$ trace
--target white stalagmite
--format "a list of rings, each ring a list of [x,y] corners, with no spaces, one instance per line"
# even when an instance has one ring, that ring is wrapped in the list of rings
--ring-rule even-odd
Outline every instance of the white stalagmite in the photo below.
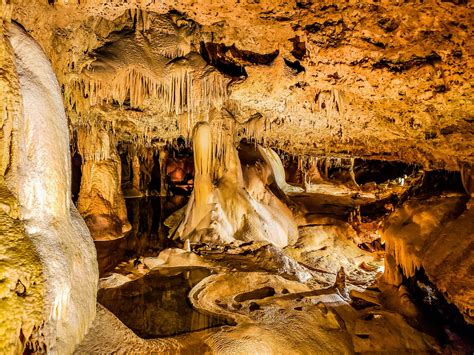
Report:
[[[26,231],[36,248],[43,265],[46,288],[43,333],[46,339],[47,352],[60,354],[71,353],[78,342],[82,339],[95,316],[95,309],[98,273],[95,249],[87,227],[71,201],[71,173],[68,128],[59,86],[50,64],[39,45],[17,25],[9,25],[9,37],[14,52],[23,106],[23,119],[15,123],[16,133],[14,137],[19,148],[17,163],[18,176],[11,183],[11,189],[17,193],[21,207],[20,214],[25,223]]]
[[[213,135],[209,124],[205,122],[199,122],[194,130],[194,155],[196,170],[195,187],[187,206],[184,219],[177,231],[179,237],[196,242],[200,241],[209,242],[227,243],[236,240],[249,240],[266,241],[283,248],[297,238],[297,228],[291,212],[268,188],[268,180],[273,170],[263,162],[256,167],[246,167],[242,169],[237,151],[230,136],[225,134],[221,131]],[[221,145],[214,149],[217,142]]]
[[[210,202],[209,199],[213,189],[211,177],[212,169],[212,139],[211,130],[209,124],[203,122],[199,122],[194,129],[193,142],[193,146],[195,169],[195,185],[194,194],[196,206],[199,211]]]

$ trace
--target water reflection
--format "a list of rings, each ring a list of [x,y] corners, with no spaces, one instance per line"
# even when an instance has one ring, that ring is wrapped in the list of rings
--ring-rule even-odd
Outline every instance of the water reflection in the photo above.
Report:
[[[163,223],[166,218],[178,209],[184,206],[187,202],[187,197],[183,196],[170,196],[166,197],[150,196],[151,197],[133,198],[126,199],[128,218],[132,226],[132,230],[120,239],[108,241],[95,241],[100,274],[103,275],[107,272],[112,270],[120,261],[138,256],[156,256],[162,250],[167,248],[176,246],[174,242],[167,238],[168,233],[168,229]]]
[[[181,333],[200,330],[227,324],[225,320],[201,314],[192,308],[187,297],[190,290],[200,281],[212,273],[206,268],[194,267],[192,268],[174,268],[164,271],[153,271],[141,278],[116,288],[100,289],[98,295],[98,301],[112,312],[125,324],[139,336],[143,338],[152,338],[176,335]]]

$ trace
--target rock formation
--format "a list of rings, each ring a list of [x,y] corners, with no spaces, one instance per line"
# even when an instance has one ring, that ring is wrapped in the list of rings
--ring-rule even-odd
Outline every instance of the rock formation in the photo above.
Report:
[[[13,132],[6,136],[14,152],[5,175],[6,184],[15,197],[3,188],[2,199],[3,211],[2,218],[6,219],[2,241],[7,248],[7,254],[19,263],[19,269],[8,270],[13,264],[6,269],[8,282],[2,302],[2,310],[11,305],[17,317],[5,324],[5,337],[2,336],[2,347],[9,352],[13,349],[42,352],[71,352],[85,334],[95,314],[95,299],[98,277],[96,255],[88,229],[71,201],[71,184],[68,128],[59,87],[49,61],[37,43],[17,25],[11,23],[8,27],[8,39],[11,45],[16,71],[10,79],[17,80],[19,90],[15,99],[20,101],[22,110],[14,111],[7,107],[7,112],[17,114],[13,120]],[[6,292],[15,278],[14,294]],[[17,310],[23,304],[23,311]],[[18,254],[23,246],[25,251]],[[31,265],[26,264],[31,259]]]
[[[193,242],[203,241],[230,242],[236,240],[257,240],[268,241],[278,246],[283,247],[296,239],[297,229],[291,212],[269,189],[269,179],[274,177],[272,166],[263,159],[248,161],[245,166],[241,166],[241,159],[233,145],[231,138],[225,131],[217,133],[218,137],[213,137],[210,124],[201,121],[195,127],[193,137],[195,169],[194,189],[187,207],[184,219],[178,230],[178,235],[182,238],[190,238]]]
[[[14,0],[0,3],[0,235],[0,352],[11,353],[198,352],[202,353],[419,352],[472,353],[474,346],[466,335],[471,333],[474,314],[473,243],[474,149],[472,68],[473,5],[465,0],[384,1],[284,0],[197,1],[191,0]],[[139,328],[142,322],[151,330],[166,325],[167,339],[150,339],[127,326]],[[108,309],[96,304],[100,259],[100,295],[112,305]],[[195,308],[179,312],[168,305],[191,305]],[[131,316],[135,301],[140,307],[140,317]],[[177,328],[190,334],[170,336]],[[169,315],[170,323],[157,317],[160,313]]]
[[[470,6],[464,2],[380,3],[363,2],[265,1],[230,4],[226,2],[192,5],[191,0],[138,2],[68,1],[52,1],[31,6],[29,0],[16,1],[14,16],[41,44],[50,57],[65,93],[68,113],[73,122],[82,118],[113,122],[117,129],[123,125],[136,126],[134,135],[164,139],[192,129],[186,115],[178,120],[186,127],[176,130],[176,119],[163,119],[167,112],[180,113],[197,107],[220,106],[227,95],[224,90],[228,81],[217,73],[208,74],[201,56],[221,72],[234,78],[224,105],[239,122],[254,126],[257,138],[277,148],[301,154],[320,155],[328,154],[404,160],[432,168],[459,169],[464,162],[471,164],[472,142],[471,116],[473,112],[469,53],[472,49],[469,39],[472,16]],[[110,106],[116,101],[122,108]],[[186,85],[191,80],[192,88]]]
[[[474,305],[472,301],[474,294],[472,288],[465,286],[474,284],[474,280],[469,270],[472,265],[473,255],[473,244],[472,207],[466,207],[466,197],[447,197],[422,201],[411,201],[406,203],[387,220],[387,227],[382,236],[385,241],[387,256],[384,278],[386,282],[399,286],[402,282],[401,274],[407,277],[414,277],[417,270],[423,268],[429,278],[446,297],[451,302],[459,308],[467,322],[473,323]]]
[[[81,184],[78,202],[78,210],[84,218],[91,232],[94,239],[111,239],[123,236],[131,228],[128,222],[124,199],[121,188],[121,164],[118,155],[114,138],[106,131],[95,128],[88,129],[82,128],[77,131],[77,141],[78,149],[83,161]]]

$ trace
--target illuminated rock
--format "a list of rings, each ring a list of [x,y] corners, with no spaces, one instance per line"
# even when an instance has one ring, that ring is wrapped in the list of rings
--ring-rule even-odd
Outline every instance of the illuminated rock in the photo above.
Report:
[[[41,266],[35,265],[36,271],[31,273],[32,281],[38,277],[37,272],[42,270],[44,298],[30,299],[31,304],[25,307],[34,307],[35,302],[44,302],[41,318],[43,322],[35,332],[41,335],[31,349],[56,353],[70,353],[86,333],[95,315],[95,300],[98,274],[95,248],[87,228],[71,200],[71,181],[68,128],[59,87],[49,62],[38,44],[17,25],[8,25],[9,37],[15,58],[23,109],[23,113],[14,124],[16,128],[12,143],[18,147],[13,168],[17,173],[8,181],[8,185],[17,196],[20,207],[19,216],[24,225],[25,232],[35,249],[41,262]],[[25,243],[20,236],[17,243]],[[29,292],[27,288],[18,292]],[[29,336],[28,332],[22,336]]]

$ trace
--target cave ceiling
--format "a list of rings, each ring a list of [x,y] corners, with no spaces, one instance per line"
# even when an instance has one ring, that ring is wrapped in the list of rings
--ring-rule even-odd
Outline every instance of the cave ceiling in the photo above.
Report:
[[[80,126],[105,127],[116,132],[118,139],[151,144],[170,141],[181,135],[188,136],[195,120],[222,121],[236,131],[236,137],[247,137],[293,154],[367,157],[421,163],[425,168],[457,170],[474,161],[474,107],[472,98],[473,48],[472,39],[473,5],[466,1],[362,1],[264,0],[208,1],[182,0],[79,1],[75,0],[47,1],[15,0],[10,7],[11,18],[23,26],[42,46],[52,63],[61,87],[71,130]]]

